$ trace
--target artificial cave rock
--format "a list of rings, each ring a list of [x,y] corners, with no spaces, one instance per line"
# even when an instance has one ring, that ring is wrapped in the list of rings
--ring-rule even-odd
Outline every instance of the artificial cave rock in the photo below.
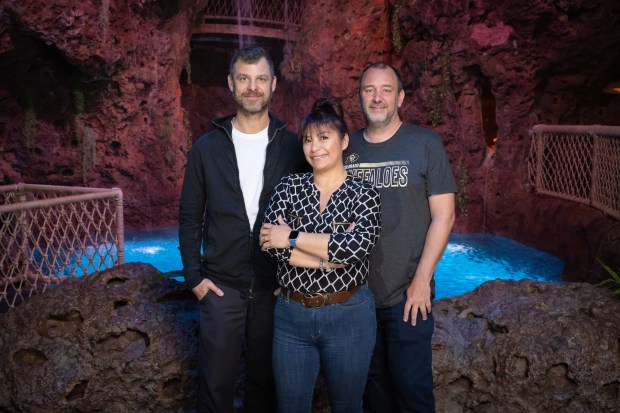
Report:
[[[0,367],[0,411],[38,413],[71,412],[112,412],[116,413],[155,412],[177,412],[187,410],[193,389],[196,348],[196,303],[177,280],[157,278],[161,273],[148,264],[130,263],[86,277],[66,281],[40,295],[34,297],[5,314],[0,314]]]
[[[529,280],[516,281],[496,280],[485,283],[472,292],[456,297],[439,300],[433,308],[436,321],[433,347],[435,390],[438,412],[455,413],[467,412],[488,413],[558,412],[587,413],[618,412],[620,407],[620,297],[613,295],[609,289],[597,287],[584,283],[542,283]]]
[[[176,281],[160,278],[160,272],[148,264],[131,263],[75,280],[68,280],[0,316],[0,411],[13,413],[102,412],[191,412],[195,381],[197,306],[195,298]],[[470,293],[437,301],[433,308],[436,324],[433,345],[435,392],[438,413],[493,412],[517,413],[528,412],[618,412],[620,405],[620,299],[607,289],[583,283],[541,283],[528,280],[512,281],[495,280],[486,283]],[[327,405],[324,384],[320,382],[313,412],[324,412]]]

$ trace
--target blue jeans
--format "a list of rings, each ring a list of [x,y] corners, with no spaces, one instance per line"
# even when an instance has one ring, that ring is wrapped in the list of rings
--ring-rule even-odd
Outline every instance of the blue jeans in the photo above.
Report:
[[[433,391],[432,360],[432,346],[431,341],[434,328],[434,317],[430,312],[425,322],[419,312],[415,327],[403,321],[405,297],[401,302],[391,307],[377,309],[377,337],[369,374],[368,382],[364,396],[364,407],[371,413],[391,412],[396,413],[414,412],[419,413],[435,413],[435,406]]]
[[[329,305],[319,308],[306,308],[301,303],[290,300],[282,294],[278,297],[274,318],[273,366],[278,403],[279,413],[307,413],[311,411],[314,385],[321,366],[325,374],[332,413],[362,413],[362,398],[376,335],[376,323],[374,298],[366,284],[346,302]]]

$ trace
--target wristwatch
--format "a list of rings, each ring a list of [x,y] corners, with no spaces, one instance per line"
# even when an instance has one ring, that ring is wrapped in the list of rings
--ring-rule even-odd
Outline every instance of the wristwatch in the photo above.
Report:
[[[296,241],[298,237],[300,231],[294,230],[290,232],[289,236],[289,240],[291,248],[295,248],[296,246]]]

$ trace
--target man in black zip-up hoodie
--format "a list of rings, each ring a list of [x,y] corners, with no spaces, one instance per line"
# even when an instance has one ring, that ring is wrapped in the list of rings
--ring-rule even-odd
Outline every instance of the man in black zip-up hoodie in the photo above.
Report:
[[[200,301],[200,315],[198,411],[220,413],[233,411],[234,388],[244,344],[247,374],[244,405],[246,412],[272,412],[276,410],[271,363],[271,350],[276,283],[276,266],[260,249],[258,236],[264,213],[274,187],[283,176],[307,168],[300,143],[295,135],[286,129],[286,124],[268,112],[268,105],[277,84],[272,60],[263,48],[252,46],[237,51],[231,61],[228,83],[237,105],[236,115],[213,121],[214,129],[196,141],[189,153],[181,196],[179,223],[179,239],[186,283]]]

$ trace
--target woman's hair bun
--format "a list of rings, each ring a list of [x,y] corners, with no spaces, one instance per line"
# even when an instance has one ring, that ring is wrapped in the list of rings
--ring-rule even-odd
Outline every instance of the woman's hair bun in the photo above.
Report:
[[[339,102],[332,98],[320,98],[315,101],[312,109],[313,113],[315,111],[331,112],[341,118],[344,118],[344,114],[342,106]]]
[[[303,118],[299,128],[299,136],[304,137],[309,127],[324,126],[328,126],[335,129],[339,134],[341,138],[348,133],[348,128],[345,120],[344,119],[344,112],[340,102],[333,98],[320,98],[314,102],[312,109],[309,114]]]

